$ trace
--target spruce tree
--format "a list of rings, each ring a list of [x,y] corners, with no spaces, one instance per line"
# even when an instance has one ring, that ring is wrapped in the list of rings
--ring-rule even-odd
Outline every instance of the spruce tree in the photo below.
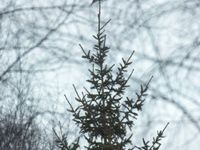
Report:
[[[166,128],[168,124],[166,125],[164,129],[158,132],[156,137],[153,140],[151,144],[143,139],[143,146],[140,147],[136,146],[132,146],[133,144],[131,139],[132,135],[128,136],[127,137],[128,131],[132,129],[134,125],[134,121],[138,115],[138,111],[141,111],[143,106],[149,85],[152,78],[152,76],[145,86],[141,85],[140,88],[140,92],[136,93],[136,99],[125,97],[124,98],[125,90],[130,86],[127,84],[133,73],[133,68],[128,77],[125,77],[128,67],[132,64],[131,59],[134,53],[134,50],[127,59],[122,58],[122,61],[117,68],[117,69],[113,74],[114,64],[110,65],[105,62],[107,56],[110,49],[106,44],[106,36],[104,28],[110,21],[109,19],[105,24],[101,25],[101,1],[99,1],[98,24],[97,34],[93,36],[97,43],[94,46],[92,51],[90,50],[86,51],[80,44],[80,47],[83,52],[82,58],[86,59],[91,66],[89,70],[90,75],[90,79],[86,81],[90,83],[90,89],[84,88],[84,92],[80,94],[79,93],[74,85],[73,85],[76,95],[75,100],[81,104],[77,107],[75,109],[65,95],[65,97],[70,107],[69,111],[73,114],[73,120],[80,128],[80,134],[84,135],[83,138],[87,139],[88,145],[84,147],[88,150],[124,150],[128,149],[127,146],[132,147],[128,150],[136,149],[141,150],[158,150],[161,144],[160,141],[163,137],[163,133]],[[76,141],[70,145],[68,143],[65,135],[63,134],[60,138],[57,134],[54,129],[54,132],[57,137],[57,146],[63,150],[76,150],[80,147],[79,142],[80,137],[78,137]]]

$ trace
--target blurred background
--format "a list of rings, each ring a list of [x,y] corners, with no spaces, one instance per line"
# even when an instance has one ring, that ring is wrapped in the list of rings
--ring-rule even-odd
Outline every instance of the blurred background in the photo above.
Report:
[[[83,1],[81,0],[61,0],[57,1],[53,0],[0,0],[0,7],[0,125],[0,149],[13,150],[37,150],[41,149],[56,150],[55,139],[51,128],[60,128],[70,137],[69,142],[78,135],[78,130],[74,126],[71,115],[67,111],[68,105],[64,97],[64,93],[76,107],[77,104],[73,102],[75,94],[73,90],[72,84],[76,85],[77,89],[81,92],[84,86],[88,86],[85,80],[89,78],[87,70],[90,66],[81,58],[82,52],[78,44],[80,43],[87,50],[92,49],[95,41],[92,36],[97,31],[97,16],[98,4],[90,5],[92,0]],[[166,137],[162,142],[161,150],[189,150],[187,149],[199,150],[200,132],[200,0],[194,0],[107,0],[102,3],[102,23],[111,18],[111,22],[106,26],[107,39],[107,43],[111,49],[108,58],[108,63],[112,64],[120,62],[122,57],[127,58],[134,49],[133,66],[135,70],[132,77],[129,82],[130,86],[126,94],[134,97],[135,93],[140,88],[140,84],[145,84],[153,74],[154,77],[150,85],[149,92],[143,111],[135,122],[133,144],[140,145],[143,137],[149,141],[155,136],[157,131],[163,129],[167,122],[171,122],[165,133]]]

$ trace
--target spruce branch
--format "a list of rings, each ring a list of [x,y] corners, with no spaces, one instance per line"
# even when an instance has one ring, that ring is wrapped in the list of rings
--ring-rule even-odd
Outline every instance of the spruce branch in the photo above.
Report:
[[[159,150],[159,149],[161,145],[160,141],[164,138],[164,132],[169,124],[168,122],[163,129],[164,130],[157,131],[157,135],[155,138],[154,137],[151,145],[151,147],[149,143],[151,143],[149,141],[145,141],[143,137],[143,146],[140,147],[136,146],[135,145],[134,149],[137,148],[139,150]]]
[[[80,137],[77,138],[73,143],[69,145],[69,143],[67,141],[67,137],[64,133],[63,135],[62,128],[60,123],[59,121],[59,126],[61,137],[59,136],[55,130],[55,128],[52,128],[53,132],[56,137],[57,138],[55,142],[56,142],[56,146],[61,149],[64,150],[77,150],[79,146],[79,141]]]
[[[100,30],[104,29],[104,28],[111,20],[110,18],[100,29]]]
[[[73,108],[73,107],[69,101],[66,95],[64,95],[64,96],[66,100],[70,106],[71,110],[68,111],[72,112],[76,112],[75,111]]]

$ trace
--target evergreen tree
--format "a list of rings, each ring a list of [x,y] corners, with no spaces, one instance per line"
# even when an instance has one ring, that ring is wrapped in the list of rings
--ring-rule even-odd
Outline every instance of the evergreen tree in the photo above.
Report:
[[[134,53],[134,50],[131,54],[127,59],[122,59],[122,64],[121,62],[114,75],[113,71],[114,65],[109,65],[105,63],[106,58],[110,48],[106,46],[106,35],[104,31],[105,26],[111,21],[109,19],[105,24],[101,25],[101,1],[99,1],[98,23],[98,27],[97,34],[92,37],[98,42],[94,46],[93,51],[85,51],[83,47],[80,45],[83,52],[82,58],[86,59],[90,63],[92,67],[89,71],[91,77],[86,81],[90,83],[90,90],[84,88],[86,93],[79,94],[75,86],[73,85],[76,95],[75,100],[81,104],[77,108],[73,108],[73,107],[69,100],[65,97],[70,107],[69,111],[73,114],[73,120],[80,128],[80,132],[88,142],[88,146],[85,146],[87,150],[123,150],[127,149],[127,145],[132,145],[131,139],[132,135],[127,136],[128,129],[132,129],[134,122],[133,120],[137,118],[138,114],[138,111],[141,111],[143,106],[151,78],[145,86],[141,85],[139,93],[136,93],[137,98],[135,99],[127,97],[124,98],[125,89],[130,86],[126,84],[132,75],[133,69],[127,78],[125,76],[127,69],[131,64],[131,59]],[[158,132],[156,138],[153,138],[152,144],[151,144],[143,139],[143,146],[139,147],[135,146],[128,150],[134,149],[145,150],[158,150],[160,146],[160,141],[163,137],[163,133],[168,124],[163,130]],[[78,149],[80,136],[73,144],[69,145],[65,136],[59,137],[54,129],[54,132],[57,137],[57,146],[63,150],[74,150]]]

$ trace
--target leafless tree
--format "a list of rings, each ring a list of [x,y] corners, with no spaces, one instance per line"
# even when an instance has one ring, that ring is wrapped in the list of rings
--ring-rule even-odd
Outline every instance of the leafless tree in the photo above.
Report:
[[[0,138],[0,149],[32,150],[37,149],[55,149],[52,143],[53,139],[50,137],[46,138],[43,134],[46,132],[42,130],[46,127],[38,123],[38,117],[47,113],[53,113],[48,111],[39,109],[40,99],[44,99],[44,97],[38,96],[38,86],[35,82],[36,78],[38,72],[48,72],[58,68],[64,62],[58,63],[59,56],[53,59],[57,52],[56,50],[52,51],[52,49],[58,49],[60,48],[53,47],[54,44],[50,45],[45,45],[45,43],[50,43],[55,40],[53,36],[52,40],[51,38],[62,26],[66,25],[75,7],[74,3],[66,4],[67,0],[59,4],[50,3],[46,6],[39,3],[40,2],[35,3],[32,1],[27,2],[10,0],[0,2],[0,64],[0,104],[1,108],[0,121],[0,130],[1,134]],[[67,56],[63,56],[63,60],[67,58]],[[64,53],[61,47],[60,52]],[[49,54],[49,58],[45,56]],[[48,66],[44,65],[48,63]]]

